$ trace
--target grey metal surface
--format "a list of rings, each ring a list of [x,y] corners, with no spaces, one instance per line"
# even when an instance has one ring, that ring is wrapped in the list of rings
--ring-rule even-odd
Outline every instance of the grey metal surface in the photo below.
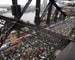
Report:
[[[75,60],[75,42],[73,42],[69,43],[69,45],[58,55],[60,56],[57,56],[55,60]]]

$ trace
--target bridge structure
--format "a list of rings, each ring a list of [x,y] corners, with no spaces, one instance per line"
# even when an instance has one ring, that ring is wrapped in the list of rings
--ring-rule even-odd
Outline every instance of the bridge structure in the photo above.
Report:
[[[74,37],[71,36],[75,34],[73,34],[74,32],[74,26],[73,28],[71,32],[72,32],[69,37],[67,36],[65,36],[61,34],[55,33],[57,32],[53,32],[49,29],[51,29],[55,26],[61,24],[62,21],[62,24],[65,23],[66,18],[69,16],[69,17],[73,16],[74,18],[75,14],[70,14],[75,12],[74,11],[74,9],[72,12],[73,7],[69,8],[71,7],[67,7],[61,6],[59,7],[55,0],[49,0],[49,1],[46,7],[41,16],[40,15],[40,9],[41,11],[40,6],[41,8],[40,1],[42,0],[36,0],[36,6],[35,13],[36,11],[35,16],[35,21],[34,19],[35,24],[34,25],[29,23],[27,23],[21,20],[21,18],[26,11],[26,10],[29,6],[32,1],[33,0],[28,0],[28,1],[22,10],[21,11],[21,7],[22,6],[18,5],[17,0],[12,0],[12,7],[11,5],[12,15],[15,17],[13,18],[0,15],[0,19],[2,20],[0,23],[0,24],[5,25],[1,28],[0,29],[0,34],[1,32],[0,37],[0,46],[2,46],[5,41],[7,38],[7,37],[13,28],[14,30],[15,28],[18,30],[22,27],[21,26],[29,25],[32,26],[37,27],[37,29],[41,29],[42,30],[43,28],[44,31],[48,31],[49,34],[56,39],[64,40],[67,41],[71,41],[67,47],[65,47],[65,49],[61,52],[63,53],[61,53],[57,56],[55,60],[62,60],[63,57],[63,60],[70,60],[68,59],[73,60],[75,60],[74,54],[75,56],[74,52],[73,48],[74,50],[74,41],[75,43]],[[45,22],[46,25],[45,26],[41,26],[41,23],[44,23]],[[45,20],[45,21],[42,19],[46,16],[47,16]],[[67,11],[68,8],[69,11]],[[55,11],[54,9],[55,6]],[[51,12],[54,11],[53,13]],[[18,36],[19,38],[19,33]],[[16,28],[16,27],[17,27],[19,28]],[[72,50],[73,50],[72,52],[71,50]],[[10,22],[12,23],[9,23]]]

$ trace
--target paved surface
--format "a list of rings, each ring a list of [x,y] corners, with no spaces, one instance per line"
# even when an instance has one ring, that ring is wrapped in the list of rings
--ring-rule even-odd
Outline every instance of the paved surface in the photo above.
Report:
[[[58,57],[54,60],[75,60],[75,42],[71,42],[59,55],[60,56],[56,56]]]

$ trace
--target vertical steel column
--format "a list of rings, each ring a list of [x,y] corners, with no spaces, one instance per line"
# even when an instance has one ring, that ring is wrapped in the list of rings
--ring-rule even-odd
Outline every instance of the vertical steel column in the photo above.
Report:
[[[14,19],[19,20],[20,19],[21,9],[19,4],[18,6],[17,0],[12,0],[12,14],[14,15]],[[20,33],[21,32],[17,31],[18,33],[17,37],[19,38],[20,37]],[[15,12],[15,13],[14,14],[14,12]]]
[[[35,21],[34,21],[36,25],[39,25],[41,21],[40,18],[40,3],[41,1],[40,0],[36,0],[36,10],[35,17]]]
[[[11,5],[12,11],[12,15],[14,15],[14,17],[15,17],[19,19],[20,19],[21,12],[21,8],[19,4],[18,6],[17,0],[12,0],[12,7]]]
[[[61,22],[62,14],[62,13],[60,13],[59,19]]]
[[[55,11],[54,18],[54,22],[57,22],[57,17],[59,12],[57,8]]]
[[[50,5],[48,11],[47,19],[46,24],[50,25],[48,24],[50,24],[50,20],[52,9],[52,2],[50,2],[50,0],[49,1],[50,4],[48,5]]]
[[[12,11],[12,15],[14,15],[14,18],[18,16],[17,12],[18,14],[16,7],[17,9],[17,0],[12,0],[12,7],[11,5]]]
[[[65,20],[66,16],[67,15],[63,15],[62,18],[62,20]]]
[[[17,0],[12,0],[12,4],[15,5],[17,5]]]
[[[66,16],[67,15],[63,15],[61,12],[59,19],[61,20],[59,21],[65,20]]]

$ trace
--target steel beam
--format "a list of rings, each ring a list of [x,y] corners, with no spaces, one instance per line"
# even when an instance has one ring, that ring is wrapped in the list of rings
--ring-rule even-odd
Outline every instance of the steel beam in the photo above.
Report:
[[[50,4],[48,5],[50,5],[48,9],[47,21],[46,22],[49,26],[50,23],[51,14],[52,10],[52,6],[53,6],[51,2],[50,1],[50,0],[49,1]]]
[[[54,14],[54,18],[53,21],[56,22],[57,22],[57,17],[59,12],[58,9],[56,9]]]
[[[50,0],[53,4],[62,14],[66,15],[61,9],[55,2],[55,0]]]
[[[41,16],[41,20],[43,20],[43,18],[48,10],[50,6],[50,2],[49,2],[46,7]]]
[[[12,0],[12,4],[15,5],[17,5],[17,0]]]
[[[35,17],[35,21],[34,21],[36,25],[39,25],[41,21],[40,18],[40,4],[41,0],[36,0],[36,10]]]
[[[33,0],[28,0],[28,1],[25,5],[23,9],[19,18],[21,18],[26,11],[26,10],[29,6],[32,1]]]

